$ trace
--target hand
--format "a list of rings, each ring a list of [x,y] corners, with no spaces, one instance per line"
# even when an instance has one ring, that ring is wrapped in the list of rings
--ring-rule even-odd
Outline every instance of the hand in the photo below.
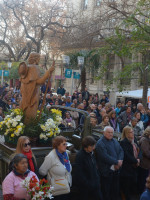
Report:
[[[123,163],[123,160],[118,160],[118,166],[121,167]]]
[[[120,166],[119,168],[119,165],[114,165],[114,169],[117,170],[119,170]]]
[[[50,69],[49,68],[49,72],[53,72],[55,69],[55,61],[53,61],[53,63]]]
[[[137,163],[138,161],[137,166],[141,165],[140,164],[140,159],[137,159]]]

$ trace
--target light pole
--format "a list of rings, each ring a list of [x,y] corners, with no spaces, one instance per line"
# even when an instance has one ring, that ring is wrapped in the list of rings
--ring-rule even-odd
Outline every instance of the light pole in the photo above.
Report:
[[[84,57],[82,56],[78,56],[77,61],[78,59],[78,64],[80,69],[81,77],[81,91],[84,89],[82,88],[86,89],[84,88],[85,86],[86,79],[85,74],[85,70],[83,70],[84,68]]]
[[[66,55],[63,55],[62,57],[64,66],[67,67],[69,66],[70,62],[70,57]],[[71,81],[72,85],[71,83],[71,94],[72,96],[73,84],[73,75],[71,77],[72,78]],[[72,74],[73,74],[73,70],[72,69]]]

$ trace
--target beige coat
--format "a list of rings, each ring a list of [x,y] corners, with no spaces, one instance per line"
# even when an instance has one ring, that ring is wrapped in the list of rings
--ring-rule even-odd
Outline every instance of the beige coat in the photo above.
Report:
[[[70,191],[70,187],[72,183],[71,175],[71,171],[70,173],[66,170],[65,166],[61,163],[56,153],[56,151],[54,148],[45,158],[45,159],[39,170],[39,173],[44,176],[47,175],[47,179],[52,187],[54,187],[54,189],[52,193],[55,196],[69,193]]]

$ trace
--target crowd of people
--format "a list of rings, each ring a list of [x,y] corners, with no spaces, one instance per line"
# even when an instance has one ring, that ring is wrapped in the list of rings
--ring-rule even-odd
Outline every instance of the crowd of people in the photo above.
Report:
[[[53,195],[56,200],[70,200],[70,188],[72,184],[78,188],[79,194],[78,199],[111,200],[118,200],[122,199],[131,200],[133,195],[142,193],[141,200],[146,200],[150,199],[150,176],[149,178],[150,162],[150,110],[143,107],[142,103],[134,105],[131,100],[127,100],[126,104],[118,101],[115,107],[111,105],[107,96],[105,95],[100,99],[98,94],[92,95],[88,92],[87,87],[83,93],[76,90],[71,97],[67,91],[61,86],[54,95],[49,91],[46,96],[45,108],[49,109],[53,105],[60,105],[68,107],[77,108],[86,111],[90,116],[90,122],[93,127],[98,127],[103,130],[103,135],[97,142],[91,135],[82,139],[82,149],[77,153],[74,165],[74,173],[71,174],[72,169],[67,150],[67,139],[62,136],[57,136],[53,141],[53,150],[46,156],[44,161],[40,168],[37,168],[36,159],[31,149],[31,144],[29,138],[22,136],[19,138],[15,155],[12,156],[12,161],[9,167],[10,172],[5,179],[3,183],[3,192],[4,200],[14,200],[29,199],[29,196],[21,196],[21,194],[25,194],[24,187],[22,193],[18,182],[34,173],[39,177],[46,176],[48,181],[54,188]],[[19,103],[21,99],[20,91],[18,87],[14,88],[0,87],[0,121],[5,117],[4,111],[19,107]],[[84,125],[84,115],[75,111],[62,112],[63,118],[61,126],[75,128],[79,125]],[[41,93],[39,107],[42,105],[45,90],[41,86]],[[114,140],[114,132],[120,133],[120,141]],[[8,190],[8,182],[10,182],[10,187]]]

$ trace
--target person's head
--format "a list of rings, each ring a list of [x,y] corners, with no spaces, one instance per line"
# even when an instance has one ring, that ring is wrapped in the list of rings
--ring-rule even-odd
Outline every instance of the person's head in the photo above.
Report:
[[[139,122],[141,118],[141,116],[140,112],[135,112],[134,116]]]
[[[98,106],[98,110],[100,111],[102,109],[102,105],[100,103]]]
[[[70,113],[71,112],[66,112],[65,115],[68,120],[71,116]]]
[[[92,112],[92,110],[90,106],[87,107],[87,112],[90,113]]]
[[[75,108],[75,104],[73,102],[71,105],[72,108]]]
[[[85,89],[86,92],[88,90],[86,86]]]
[[[91,104],[90,106],[93,111],[96,109],[95,104]]]
[[[66,92],[65,95],[67,98],[69,96],[69,92]]]
[[[83,103],[85,107],[87,104],[87,102],[84,98]]]
[[[148,126],[145,130],[143,134],[143,136],[150,138],[150,126]]]
[[[131,113],[131,107],[129,106],[127,106],[126,111],[127,113]]]
[[[134,134],[133,129],[129,126],[125,126],[123,129],[122,136],[122,140],[126,138],[131,142],[134,140]]]
[[[136,126],[138,121],[137,118],[133,117],[131,120],[131,123],[134,128]]]
[[[16,153],[29,152],[31,149],[31,143],[28,137],[26,136],[20,136],[18,140],[16,149]]]
[[[131,107],[132,101],[131,100],[127,100],[126,104],[128,104],[126,105]]]
[[[76,106],[77,103],[77,99],[74,99],[73,102]]]
[[[111,119],[115,119],[116,117],[116,112],[117,111],[113,110],[109,113],[109,118]]]
[[[100,114],[103,118],[104,115],[106,115],[106,110],[104,108],[100,110]]]
[[[19,153],[21,154],[16,154],[13,159],[13,169],[15,169],[18,173],[23,174],[27,171],[28,167],[28,162],[27,157],[23,154]]]
[[[103,134],[104,136],[107,140],[111,140],[113,138],[114,130],[111,126],[106,126],[104,129],[104,133]]]
[[[58,136],[54,138],[52,143],[53,149],[57,149],[60,153],[64,153],[66,151],[67,145],[67,141],[65,137],[61,136]]]
[[[60,94],[58,94],[58,99],[61,100],[62,95]]]
[[[68,96],[66,100],[69,104],[71,101],[70,96],[69,98]]]
[[[78,105],[78,109],[84,110],[84,104],[82,103]]]
[[[28,63],[31,64],[33,64],[38,65],[40,60],[40,55],[41,54],[37,53],[34,52],[30,54],[28,59]]]
[[[103,123],[106,124],[109,122],[109,116],[107,114],[103,116],[102,119]]]
[[[146,188],[150,189],[150,176],[148,176],[146,180]]]
[[[121,102],[117,102],[117,107],[120,108],[121,108]]]
[[[8,101],[8,105],[11,105],[12,103],[10,98]]]
[[[137,105],[137,109],[141,112],[143,108],[143,104],[142,103],[138,103]]]
[[[94,127],[97,125],[97,118],[95,117],[91,117],[90,120],[91,125]]]
[[[59,105],[59,101],[57,99],[55,102],[55,105]]]
[[[92,136],[87,136],[83,138],[82,143],[82,147],[85,151],[89,153],[93,151],[95,148],[96,141],[95,140]]]
[[[102,98],[104,101],[106,98],[106,96],[104,94]]]

